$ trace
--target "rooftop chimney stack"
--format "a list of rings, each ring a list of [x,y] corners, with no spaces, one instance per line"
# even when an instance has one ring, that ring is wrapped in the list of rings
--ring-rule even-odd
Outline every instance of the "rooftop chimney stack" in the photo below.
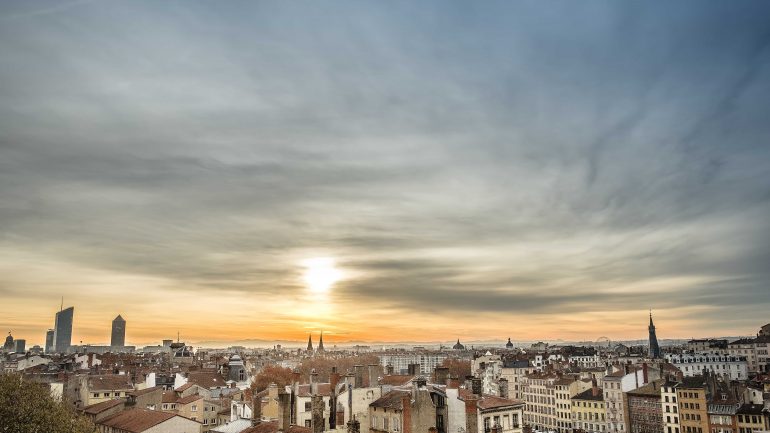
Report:
[[[279,426],[280,431],[286,431],[291,424],[291,395],[284,390],[281,390],[278,394],[279,407],[280,411]]]
[[[329,422],[330,430],[336,429],[337,421],[337,387],[340,379],[340,375],[337,371],[337,367],[333,365],[332,370],[330,377],[330,386],[331,390],[330,403],[330,409]]]
[[[316,370],[312,368],[310,375],[310,390],[311,396],[314,396],[318,394],[318,374]]]
[[[503,398],[509,398],[509,394],[508,381],[506,378],[502,378],[498,379],[499,396]]]
[[[251,426],[257,426],[261,421],[261,400],[258,396],[258,394],[255,387],[252,390],[252,409]]]
[[[472,380],[472,390],[473,394],[477,396],[481,396],[482,392],[482,382],[481,378],[476,378],[475,376]]]
[[[375,387],[379,384],[380,366],[377,364],[369,364],[367,368],[368,368],[368,387]]]
[[[446,385],[449,378],[449,367],[437,366],[434,371],[435,376],[436,384],[442,385]]]
[[[355,387],[357,388],[361,388],[363,387],[364,375],[364,366],[362,365],[356,365],[354,366],[355,376]]]

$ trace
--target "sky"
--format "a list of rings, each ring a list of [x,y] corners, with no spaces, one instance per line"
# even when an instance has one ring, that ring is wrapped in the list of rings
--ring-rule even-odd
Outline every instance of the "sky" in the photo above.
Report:
[[[661,339],[754,334],[770,317],[770,3],[762,1],[665,2],[255,1],[104,1],[0,2],[0,330],[39,345],[62,303],[75,307],[74,343],[107,344],[111,320],[120,313],[127,321],[127,343],[141,345],[180,335],[186,341],[302,340],[323,330],[326,342],[365,341],[540,340],[644,339],[651,309]]]

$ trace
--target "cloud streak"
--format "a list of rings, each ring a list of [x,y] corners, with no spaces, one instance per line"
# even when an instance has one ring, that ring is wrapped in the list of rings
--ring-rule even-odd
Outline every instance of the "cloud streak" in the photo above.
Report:
[[[27,11],[23,2],[0,5],[0,181],[0,251],[12,273],[0,277],[4,318],[17,306],[37,319],[49,316],[46,307],[29,305],[27,293],[53,299],[73,293],[81,278],[90,288],[102,286],[142,323],[169,323],[163,309],[190,295],[223,308],[243,308],[244,327],[212,322],[237,338],[261,338],[248,330],[261,323],[272,339],[292,337],[307,326],[322,327],[359,339],[382,339],[388,328],[414,339],[436,340],[456,314],[495,318],[486,330],[461,321],[473,339],[500,332],[529,319],[553,318],[542,331],[557,334],[564,314],[612,317],[626,333],[646,308],[655,308],[682,334],[713,328],[711,314],[729,317],[724,333],[751,333],[764,318],[743,312],[767,305],[770,213],[769,53],[765,3],[678,5],[487,3],[334,2],[321,5],[272,2],[218,5],[184,2],[96,2]],[[347,276],[329,296],[325,317],[313,317],[300,276],[302,259],[334,256]],[[103,304],[98,292],[77,297],[87,339],[105,318],[84,311]],[[201,339],[221,339],[186,318],[179,324]],[[417,318],[430,315],[431,326],[396,324],[392,317]],[[1,324],[42,332],[48,325],[19,320]],[[134,296],[152,296],[155,307],[141,306]],[[588,337],[600,332],[581,322]]]

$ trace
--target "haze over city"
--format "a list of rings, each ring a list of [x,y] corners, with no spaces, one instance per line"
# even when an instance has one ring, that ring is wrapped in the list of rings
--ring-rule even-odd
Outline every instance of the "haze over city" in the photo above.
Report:
[[[138,346],[181,335],[187,341],[303,340],[322,331],[328,345],[353,341],[548,340],[645,339],[651,309],[660,339],[754,335],[770,311],[770,3],[709,3],[554,2],[191,2],[107,1],[41,2],[9,1],[0,3],[0,328],[41,346],[60,306],[75,306],[72,341],[97,344],[109,341],[110,322],[119,314],[127,320],[127,341]]]

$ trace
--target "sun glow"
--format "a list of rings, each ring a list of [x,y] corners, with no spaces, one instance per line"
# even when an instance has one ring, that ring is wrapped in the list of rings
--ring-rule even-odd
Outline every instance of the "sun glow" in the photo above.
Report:
[[[342,278],[342,274],[335,266],[334,259],[326,257],[306,259],[302,264],[305,268],[303,279],[307,286],[308,290],[314,293],[328,293],[335,283]]]

